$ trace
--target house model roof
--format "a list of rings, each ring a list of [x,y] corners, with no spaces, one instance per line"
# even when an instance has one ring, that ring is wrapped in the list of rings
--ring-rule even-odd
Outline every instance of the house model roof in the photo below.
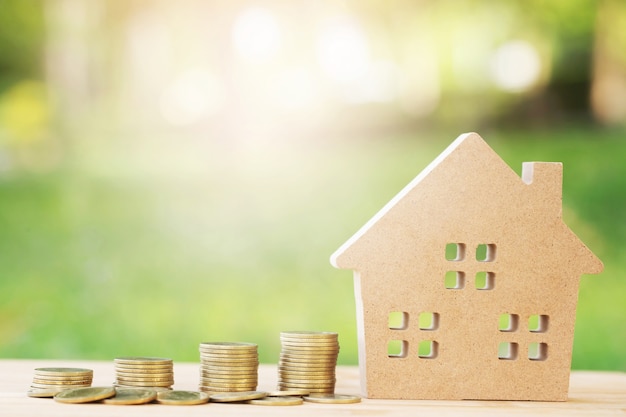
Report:
[[[565,400],[567,396],[576,306],[580,275],[602,272],[603,264],[562,221],[562,163],[524,162],[521,179],[475,132],[460,136],[353,236],[331,256],[334,267],[354,270],[361,375],[363,394],[371,398]]]

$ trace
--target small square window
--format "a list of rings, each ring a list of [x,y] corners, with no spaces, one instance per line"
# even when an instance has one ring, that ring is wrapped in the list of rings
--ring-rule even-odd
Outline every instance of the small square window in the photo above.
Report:
[[[408,324],[409,316],[407,312],[398,311],[394,311],[389,313],[388,320],[388,325],[389,329],[396,330],[403,330],[408,328]]]
[[[445,251],[445,256],[446,260],[453,261],[460,261],[464,260],[465,256],[465,244],[461,243],[447,243]]]
[[[465,285],[465,273],[461,271],[447,271],[444,280],[444,284],[446,289],[463,289]]]
[[[543,333],[548,331],[549,316],[545,315],[530,315],[528,322],[528,328],[530,332],[537,333]]]
[[[476,273],[475,280],[475,288],[479,290],[493,290],[495,283],[495,273],[482,271]]]
[[[404,340],[390,340],[388,343],[387,353],[388,357],[393,358],[405,358],[408,353],[408,342]]]
[[[476,249],[476,260],[483,262],[494,262],[496,255],[496,244],[479,244]]]
[[[499,331],[504,332],[514,332],[518,330],[519,326],[519,316],[516,314],[502,314],[499,318],[499,323],[498,327]]]
[[[518,344],[511,342],[501,342],[498,346],[498,359],[505,360],[513,360],[517,359],[518,353]]]
[[[439,326],[439,314],[432,312],[421,312],[418,319],[419,323],[419,330],[436,330]]]
[[[419,342],[418,349],[418,357],[426,359],[433,359],[437,357],[438,351],[438,344],[436,341],[428,340],[424,340]]]
[[[543,361],[547,359],[547,349],[548,347],[546,343],[530,343],[528,349],[528,359],[536,361]]]

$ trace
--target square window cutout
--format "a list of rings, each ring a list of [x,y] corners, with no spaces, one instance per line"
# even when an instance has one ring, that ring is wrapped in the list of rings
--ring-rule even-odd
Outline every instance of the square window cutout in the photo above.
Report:
[[[418,345],[418,354],[419,358],[428,359],[433,359],[437,357],[438,353],[438,344],[436,341],[428,340],[421,340]]]
[[[498,359],[503,360],[513,360],[517,359],[518,353],[518,344],[513,342],[501,342],[498,346]]]
[[[444,280],[444,285],[446,289],[463,289],[465,285],[465,273],[461,271],[447,271]]]
[[[476,249],[476,260],[482,262],[494,262],[496,255],[496,244],[479,244]]]
[[[388,325],[389,329],[394,330],[404,330],[408,328],[408,324],[409,316],[407,312],[398,311],[394,311],[389,313],[388,320]]]
[[[408,351],[408,342],[404,340],[391,340],[388,343],[387,352],[388,358],[406,358]]]
[[[495,283],[495,273],[491,272],[480,271],[476,273],[475,280],[475,288],[479,290],[490,290],[494,289]]]
[[[453,261],[460,261],[464,260],[465,256],[465,244],[461,243],[447,243],[445,250],[445,256],[446,260]]]
[[[528,349],[528,359],[536,361],[543,361],[547,359],[547,351],[548,347],[546,343],[530,343]]]
[[[542,333],[547,332],[548,328],[549,320],[549,315],[530,315],[528,322],[528,331],[535,333]]]
[[[436,330],[439,326],[439,314],[432,312],[423,312],[419,314],[418,322],[418,326],[420,330]]]
[[[499,331],[504,332],[514,332],[518,330],[519,326],[519,316],[516,314],[502,314],[499,318],[499,322],[498,327]]]

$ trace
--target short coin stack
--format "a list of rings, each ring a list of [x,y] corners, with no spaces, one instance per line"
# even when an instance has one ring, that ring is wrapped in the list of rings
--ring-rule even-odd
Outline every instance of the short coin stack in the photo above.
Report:
[[[51,397],[60,392],[69,389],[86,387],[90,387],[93,379],[93,371],[90,369],[76,368],[36,368],[31,388],[27,394],[32,397]]]
[[[201,364],[199,390],[211,393],[255,391],[258,381],[258,345],[253,343],[231,342],[206,342],[199,345]]]
[[[334,393],[336,378],[335,373],[336,363],[339,351],[338,334],[331,332],[281,332],[280,336],[281,344],[281,351],[278,370],[278,390],[304,389],[313,394],[330,394]]]
[[[116,378],[114,385],[121,388],[150,388],[156,390],[169,390],[174,383],[173,360],[166,358],[142,357],[120,357],[114,359]]]

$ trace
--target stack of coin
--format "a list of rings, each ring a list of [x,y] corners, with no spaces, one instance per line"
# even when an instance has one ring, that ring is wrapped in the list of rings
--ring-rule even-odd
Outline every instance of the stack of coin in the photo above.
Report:
[[[32,397],[51,397],[64,390],[76,388],[90,387],[93,379],[93,371],[90,369],[76,368],[36,368],[31,388],[27,394]]]
[[[335,373],[336,363],[339,351],[338,334],[331,332],[295,332],[281,332],[280,336],[281,342],[281,351],[278,372],[278,390],[306,389],[313,394],[330,394],[334,393],[336,378]]]
[[[258,351],[257,344],[236,342],[206,342],[199,345],[201,365],[199,390],[211,393],[255,391],[258,381]]]
[[[156,390],[169,390],[174,383],[173,360],[166,358],[142,357],[120,357],[114,359],[116,378],[114,385],[121,388],[150,388]]]

